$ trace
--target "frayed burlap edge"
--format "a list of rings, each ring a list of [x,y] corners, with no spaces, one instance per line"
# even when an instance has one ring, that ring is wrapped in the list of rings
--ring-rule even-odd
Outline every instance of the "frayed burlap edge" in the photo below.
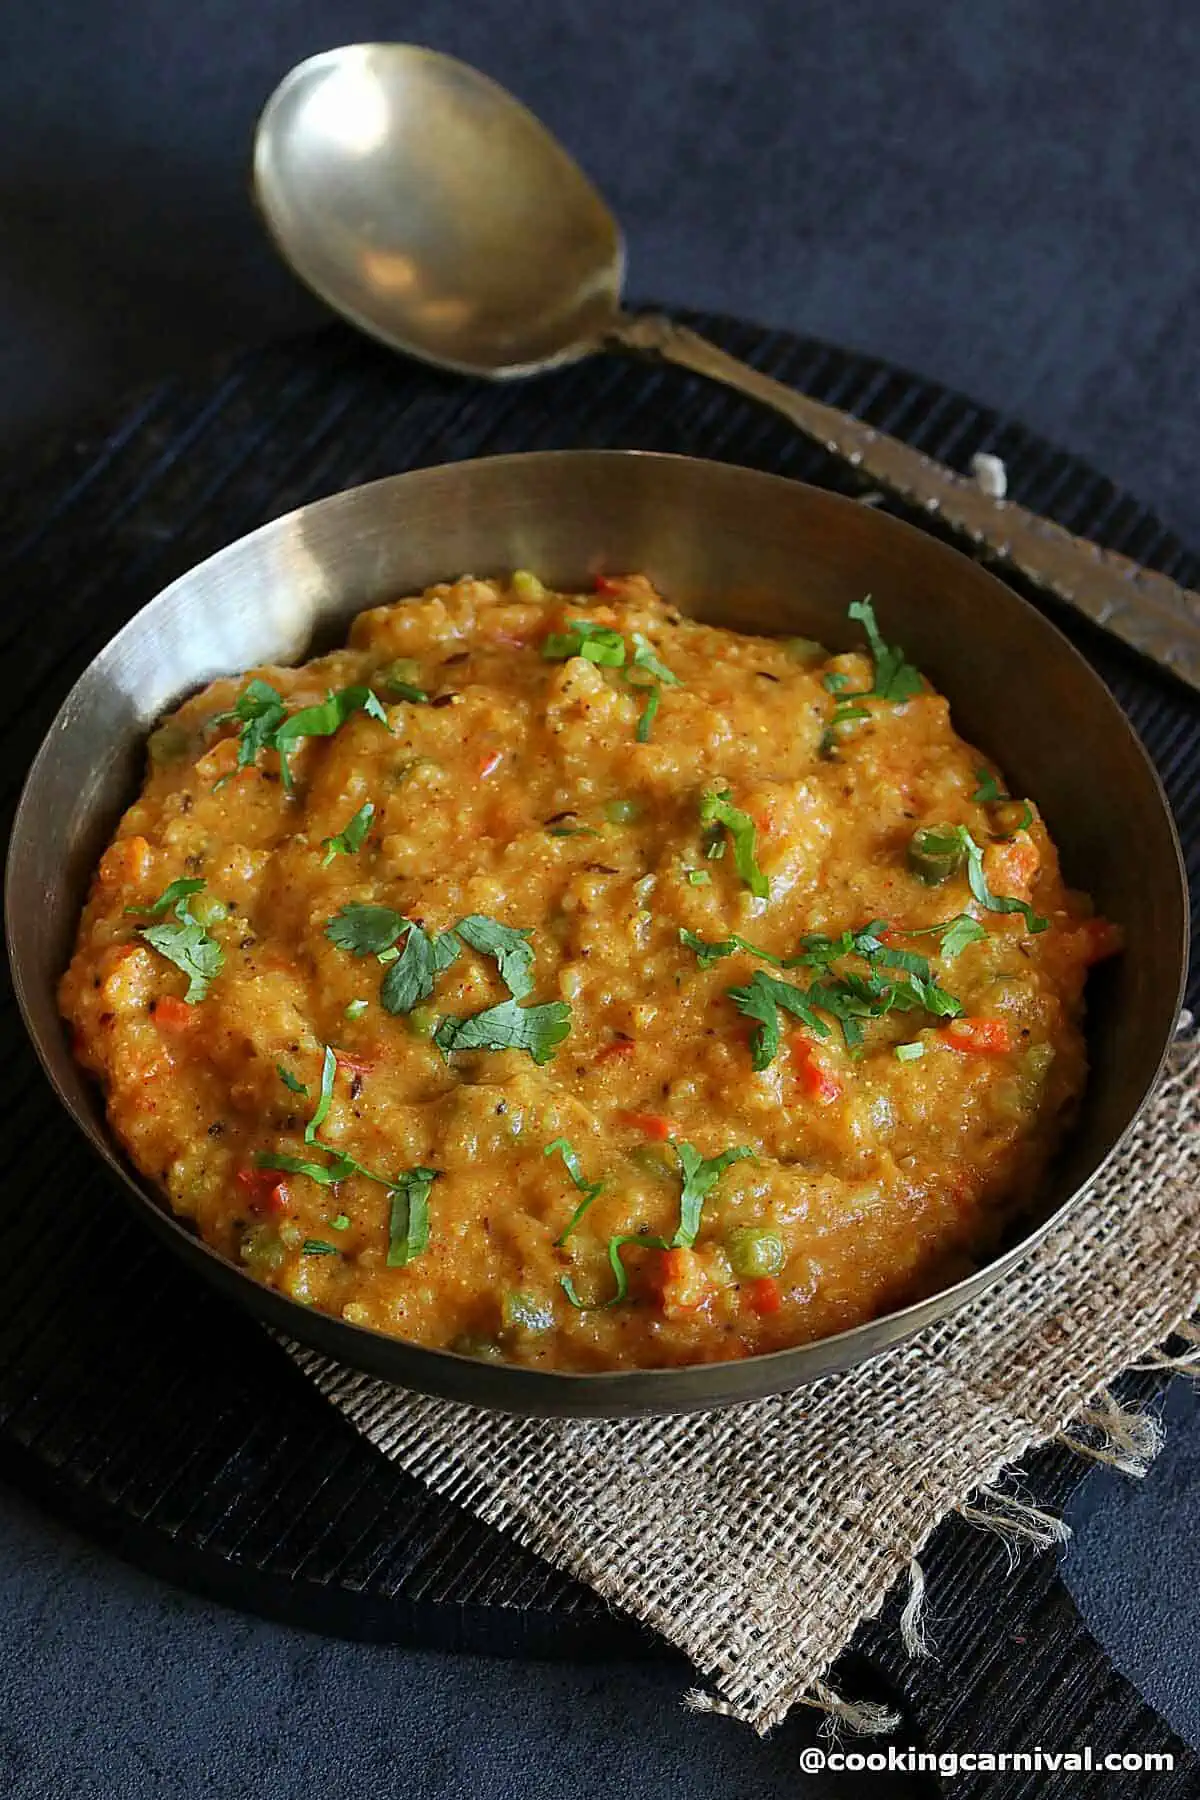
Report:
[[[1018,1545],[1062,1543],[1067,1527],[1023,1498],[1008,1473],[1029,1448],[1052,1439],[1134,1475],[1144,1472],[1160,1441],[1155,1420],[1120,1407],[1106,1385],[1132,1363],[1193,1370],[1200,1362],[1200,1332],[1191,1322],[1200,1305],[1200,1040],[1179,1038],[1160,1086],[1113,1162],[1083,1200],[1010,1272],[970,1307],[871,1362],[784,1396],[718,1412],[663,1419],[588,1421],[515,1419],[405,1393],[290,1344],[299,1366],[381,1452],[651,1626],[686,1653],[714,1691],[689,1694],[691,1705],[733,1715],[765,1733],[800,1702],[852,1730],[879,1731],[893,1723],[886,1710],[847,1701],[828,1686],[825,1675],[863,1618],[873,1617],[906,1573],[911,1586],[899,1629],[910,1654],[924,1649],[920,1552],[938,1523],[952,1511]],[[1161,1348],[1173,1335],[1185,1344],[1175,1355]]]

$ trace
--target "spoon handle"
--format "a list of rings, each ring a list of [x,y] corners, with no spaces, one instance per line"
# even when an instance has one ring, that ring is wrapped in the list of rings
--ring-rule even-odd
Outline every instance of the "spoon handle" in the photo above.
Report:
[[[882,489],[936,516],[954,533],[998,563],[1019,573],[1200,692],[1200,594],[1099,546],[1014,503],[988,495],[977,484],[853,416],[796,391],[734,358],[686,327],[658,314],[621,317],[607,345],[659,357],[722,383],[779,412],[833,454],[862,471]]]

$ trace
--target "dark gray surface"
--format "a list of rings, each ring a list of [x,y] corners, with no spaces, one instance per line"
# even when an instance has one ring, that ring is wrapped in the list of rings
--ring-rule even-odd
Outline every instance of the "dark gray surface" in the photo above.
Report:
[[[1135,11],[1074,0],[994,0],[987,8],[901,0],[663,4],[422,0],[404,7],[362,0],[47,1],[6,8],[0,22],[0,420],[7,453],[135,380],[154,377],[213,348],[305,326],[320,314],[270,258],[245,199],[246,148],[256,108],[291,61],[336,42],[375,36],[424,41],[478,63],[541,112],[600,182],[628,225],[633,291],[728,310],[869,349],[1015,411],[1137,492],[1193,543],[1200,535],[1196,393],[1200,363],[1195,96],[1200,68],[1200,15],[1184,0]],[[799,1724],[765,1750],[733,1726],[685,1720],[670,1671],[522,1669],[320,1643],[181,1599],[91,1552],[13,1500],[0,1523],[0,1568],[8,1625],[0,1641],[0,1775],[13,1797],[342,1792],[490,1795],[626,1789],[630,1794],[823,1792],[794,1771]],[[1081,1534],[1066,1567],[1082,1608],[1121,1666],[1195,1743],[1200,1738],[1194,1410],[1180,1400],[1164,1460],[1144,1489],[1094,1479],[1077,1507]]]

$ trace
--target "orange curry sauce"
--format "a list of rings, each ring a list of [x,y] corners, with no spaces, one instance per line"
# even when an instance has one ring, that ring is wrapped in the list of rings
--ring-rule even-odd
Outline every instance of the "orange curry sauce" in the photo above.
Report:
[[[218,1251],[299,1302],[420,1343],[550,1368],[596,1370],[742,1357],[831,1334],[920,1296],[967,1272],[1032,1196],[1086,1079],[1081,1006],[1087,966],[1117,947],[1116,933],[1065,887],[1043,822],[952,730],[948,705],[872,630],[862,654],[740,635],[682,618],[639,576],[603,581],[590,597],[555,594],[524,573],[505,583],[466,579],[359,617],[349,647],[305,665],[213,682],[152,734],[146,784],[99,865],[60,998],[80,1059],[104,1086],[112,1129],[134,1163]]]

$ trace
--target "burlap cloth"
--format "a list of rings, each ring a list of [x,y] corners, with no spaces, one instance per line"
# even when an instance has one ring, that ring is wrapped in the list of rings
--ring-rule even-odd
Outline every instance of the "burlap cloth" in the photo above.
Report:
[[[682,1649],[716,1692],[699,1699],[766,1731],[798,1700],[816,1704],[866,1730],[885,1721],[828,1689],[823,1677],[864,1617],[874,1616],[898,1578],[912,1577],[904,1640],[918,1651],[919,1549],[950,1510],[1039,1543],[1064,1535],[1059,1523],[994,1486],[1029,1447],[1064,1433],[1077,1447],[1138,1473],[1157,1446],[1157,1426],[1118,1407],[1103,1384],[1147,1353],[1172,1362],[1157,1347],[1189,1322],[1200,1300],[1200,1038],[1179,1038],[1165,1078],[1118,1157],[1083,1202],[1010,1273],[962,1313],[869,1363],[784,1396],[722,1411],[659,1420],[549,1421],[514,1419],[402,1392],[293,1346],[302,1368],[383,1454],[581,1579]]]

